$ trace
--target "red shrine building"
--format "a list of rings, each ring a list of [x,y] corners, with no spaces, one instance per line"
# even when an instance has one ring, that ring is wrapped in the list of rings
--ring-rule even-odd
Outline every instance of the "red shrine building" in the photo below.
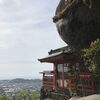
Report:
[[[66,95],[71,96],[75,93],[76,93],[81,96],[93,94],[95,90],[95,88],[92,76],[89,70],[88,71],[88,66],[85,64],[84,64],[79,52],[75,52],[73,51],[68,47],[62,47],[64,48],[60,48],[53,50],[52,49],[49,53],[48,51],[48,56],[44,58],[40,59],[37,59],[42,63],[52,63],[53,65],[53,70],[49,71],[44,71],[39,73],[43,74],[42,88],[45,90],[45,88],[47,92],[51,94],[62,95],[64,94],[66,97]]]

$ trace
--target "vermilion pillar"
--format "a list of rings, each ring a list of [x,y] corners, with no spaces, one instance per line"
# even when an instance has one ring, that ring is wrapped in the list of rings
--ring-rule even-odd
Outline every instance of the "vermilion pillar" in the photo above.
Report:
[[[64,89],[64,64],[62,64],[62,86]]]
[[[54,87],[57,87],[57,81],[56,83],[57,79],[57,64],[54,63],[54,68],[53,66],[54,70],[54,80],[53,78],[54,83]]]

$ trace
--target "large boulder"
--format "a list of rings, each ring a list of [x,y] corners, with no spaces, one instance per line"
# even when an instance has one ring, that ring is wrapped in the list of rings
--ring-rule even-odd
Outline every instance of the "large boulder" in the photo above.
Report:
[[[56,10],[55,16],[54,16],[53,20],[56,24],[58,31],[62,39],[73,49],[77,50],[88,47],[90,45],[91,41],[93,41],[97,39],[98,37],[100,40],[100,0],[60,0],[60,2]]]
[[[84,97],[73,97],[70,99],[68,100],[100,100],[100,95],[99,94],[95,94],[93,95],[92,95]]]

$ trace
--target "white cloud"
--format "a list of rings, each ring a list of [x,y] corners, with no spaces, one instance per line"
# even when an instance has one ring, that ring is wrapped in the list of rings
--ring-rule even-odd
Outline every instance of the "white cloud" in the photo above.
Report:
[[[28,77],[35,76],[35,74],[38,75],[37,73],[42,70],[47,67],[45,67],[37,61],[37,59],[42,57],[46,56],[48,51],[55,48],[60,47],[65,45],[63,41],[60,38],[56,30],[55,26],[52,21],[52,17],[54,14],[55,9],[59,1],[45,0],[4,0],[0,1],[0,65],[0,73],[2,73],[2,78],[4,75],[4,79],[7,75],[6,73],[13,73],[7,76],[11,77],[13,74],[13,77],[21,77],[19,76]],[[32,73],[30,74],[28,76],[28,73]],[[5,69],[9,68],[8,69],[8,70]],[[21,71],[25,70],[24,71],[24,72]],[[19,71],[20,69],[20,73]]]

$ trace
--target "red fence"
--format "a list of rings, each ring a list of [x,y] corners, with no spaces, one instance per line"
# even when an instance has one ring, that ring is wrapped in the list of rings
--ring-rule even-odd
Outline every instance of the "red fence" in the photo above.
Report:
[[[43,79],[43,86],[48,86],[53,87],[54,83],[53,80],[53,76],[44,76]]]

